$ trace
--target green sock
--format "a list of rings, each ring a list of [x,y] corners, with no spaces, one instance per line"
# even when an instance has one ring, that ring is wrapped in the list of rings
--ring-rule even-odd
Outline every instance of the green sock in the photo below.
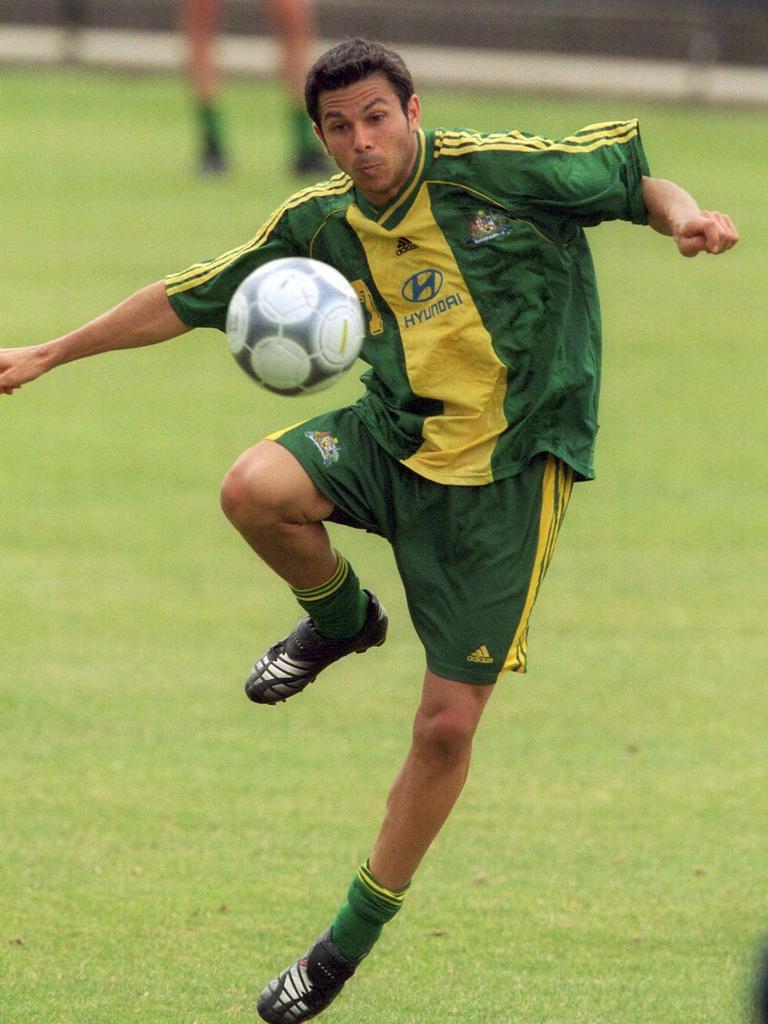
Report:
[[[402,905],[408,886],[401,890],[394,891],[381,886],[375,879],[366,863],[360,867],[348,891],[347,899],[338,912],[331,928],[331,938],[342,954],[352,959],[359,957],[370,950],[379,937],[385,924],[392,919]]]
[[[303,105],[299,104],[291,104],[289,116],[291,128],[292,148],[295,159],[309,155],[318,155],[321,151],[321,147],[314,133],[311,122]]]
[[[368,596],[362,589],[357,575],[343,556],[336,552],[338,559],[338,565],[332,577],[323,585],[307,590],[292,590],[302,608],[310,615],[319,633],[330,638],[339,639],[349,638],[360,632],[365,623],[368,607]]]
[[[223,152],[224,148],[223,127],[223,120],[220,110],[212,101],[199,101],[196,109],[199,126],[204,146],[207,151]]]

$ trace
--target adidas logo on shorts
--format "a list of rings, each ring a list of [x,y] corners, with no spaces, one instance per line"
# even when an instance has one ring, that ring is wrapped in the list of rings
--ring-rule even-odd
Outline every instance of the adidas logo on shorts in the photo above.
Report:
[[[483,644],[467,656],[467,661],[475,663],[488,664],[492,664],[494,660],[485,644]]]

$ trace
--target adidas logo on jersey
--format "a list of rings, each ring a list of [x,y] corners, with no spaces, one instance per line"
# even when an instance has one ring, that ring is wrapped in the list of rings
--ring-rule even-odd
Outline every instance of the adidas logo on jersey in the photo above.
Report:
[[[483,644],[467,656],[467,661],[475,663],[488,664],[492,664],[494,660],[485,644]]]
[[[400,256],[405,254],[418,248],[418,246],[405,237],[400,237],[397,241],[395,256]]]

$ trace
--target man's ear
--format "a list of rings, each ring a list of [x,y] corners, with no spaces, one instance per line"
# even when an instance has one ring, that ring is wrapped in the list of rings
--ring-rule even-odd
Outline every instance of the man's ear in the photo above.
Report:
[[[420,120],[421,114],[419,97],[414,93],[408,101],[406,111],[409,129],[412,133],[416,131],[420,128]]]

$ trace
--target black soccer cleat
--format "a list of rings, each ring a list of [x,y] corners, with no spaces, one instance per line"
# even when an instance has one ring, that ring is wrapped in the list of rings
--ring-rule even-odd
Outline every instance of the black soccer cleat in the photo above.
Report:
[[[310,616],[304,616],[290,634],[269,649],[254,666],[245,684],[246,695],[255,703],[275,705],[300,692],[317,677],[319,673],[329,665],[350,653],[362,653],[374,646],[381,646],[386,639],[388,620],[386,613],[375,595],[366,590],[369,600],[366,622],[360,632],[353,637],[341,639],[328,638],[318,632]]]
[[[300,1024],[322,1013],[340,992],[366,954],[354,959],[349,959],[342,954],[330,938],[331,932],[330,927],[306,953],[283,971],[265,987],[259,998],[257,1010],[261,1018],[269,1024]]]

